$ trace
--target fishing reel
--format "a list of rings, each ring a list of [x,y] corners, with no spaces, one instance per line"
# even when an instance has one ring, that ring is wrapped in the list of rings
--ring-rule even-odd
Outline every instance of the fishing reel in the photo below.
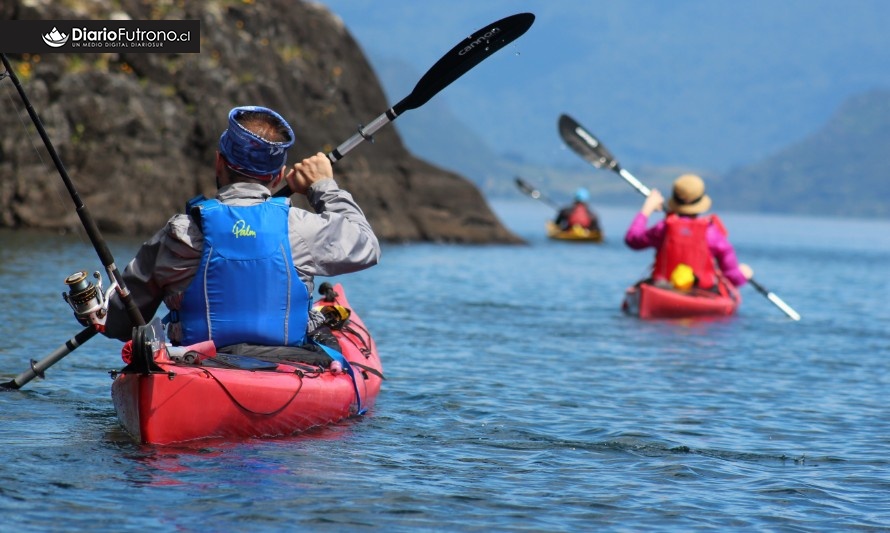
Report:
[[[116,282],[112,283],[108,290],[103,293],[102,286],[102,278],[100,272],[94,272],[93,276],[96,280],[95,284],[88,279],[86,271],[78,271],[65,278],[64,282],[68,287],[68,293],[62,292],[63,298],[73,310],[76,319],[85,326],[93,326],[98,331],[104,331],[110,295],[118,287]]]
[[[315,307],[314,309],[322,314],[325,318],[323,325],[327,326],[332,329],[339,329],[347,322],[351,314],[351,310],[341,305],[335,303],[338,295],[330,283],[324,281],[319,288],[319,293],[323,296],[322,301],[329,302]]]
[[[325,305],[316,308],[325,318],[323,325],[327,326],[332,329],[338,329],[342,328],[349,318],[351,314],[351,310],[340,305]]]

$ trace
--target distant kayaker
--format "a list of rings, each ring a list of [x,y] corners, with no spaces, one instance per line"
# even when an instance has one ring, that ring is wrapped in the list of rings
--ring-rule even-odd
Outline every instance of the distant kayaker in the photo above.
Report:
[[[589,191],[585,188],[580,188],[576,190],[572,204],[560,210],[554,222],[562,230],[567,230],[574,226],[576,226],[593,231],[600,231],[599,224],[597,215],[591,210],[588,204],[590,197]]]
[[[625,236],[625,242],[631,248],[637,250],[653,247],[657,250],[652,276],[653,282],[657,284],[670,284],[682,290],[694,286],[704,289],[716,288],[718,283],[718,273],[714,265],[715,259],[720,273],[737,287],[744,285],[753,275],[752,269],[746,264],[739,264],[733,247],[727,238],[727,233],[722,223],[716,215],[703,215],[711,206],[711,198],[706,194],[704,181],[695,174],[683,174],[674,181],[672,195],[667,202],[666,217],[647,230],[648,217],[654,212],[664,208],[664,197],[654,188],[644,202],[641,209],[632,222]]]
[[[287,169],[287,150],[294,145],[294,131],[277,112],[263,107],[250,106],[231,109],[227,128],[220,137],[215,166],[217,190],[215,198],[198,197],[188,202],[186,213],[174,215],[161,230],[143,244],[122,275],[144,318],[151,319],[163,301],[170,311],[166,318],[168,339],[175,345],[188,345],[212,339],[218,348],[242,343],[269,346],[300,346],[308,342],[307,332],[313,332],[325,321],[321,314],[310,310],[315,276],[332,276],[362,270],[378,263],[380,247],[373,230],[353,197],[334,182],[332,164],[322,152],[306,158]],[[132,325],[117,293],[111,300],[104,335],[126,341],[132,336]],[[292,206],[287,198],[272,198],[272,193],[284,180],[294,192],[306,196],[315,213]]]

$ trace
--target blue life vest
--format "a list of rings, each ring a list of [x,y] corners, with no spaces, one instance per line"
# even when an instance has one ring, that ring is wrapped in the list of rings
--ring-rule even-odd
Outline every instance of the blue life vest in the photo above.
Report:
[[[182,346],[210,339],[219,347],[242,343],[275,346],[297,346],[305,343],[311,299],[305,284],[300,280],[294,267],[288,235],[289,200],[285,198],[273,198],[260,204],[249,206],[230,206],[213,199],[190,202],[189,207],[198,206],[204,235],[203,255],[198,271],[184,293],[179,314],[182,330]]]

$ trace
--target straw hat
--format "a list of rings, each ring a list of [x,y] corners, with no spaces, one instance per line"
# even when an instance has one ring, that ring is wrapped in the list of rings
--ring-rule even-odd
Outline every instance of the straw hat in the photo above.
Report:
[[[685,174],[680,176],[674,181],[672,197],[668,200],[667,205],[669,211],[679,214],[686,215],[694,215],[703,213],[709,210],[711,206],[711,199],[705,192],[705,185],[703,181],[699,176],[692,174]]]

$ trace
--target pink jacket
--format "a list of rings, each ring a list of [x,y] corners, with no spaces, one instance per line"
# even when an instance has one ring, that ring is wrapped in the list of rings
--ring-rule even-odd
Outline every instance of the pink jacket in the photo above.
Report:
[[[708,227],[706,236],[710,252],[716,260],[722,274],[738,288],[748,281],[739,269],[739,264],[733,247],[721,231],[716,226],[712,225]],[[632,222],[625,235],[625,243],[632,249],[639,250],[651,247],[660,248],[664,239],[665,223],[663,219],[647,230],[647,218],[643,213],[638,213]]]

